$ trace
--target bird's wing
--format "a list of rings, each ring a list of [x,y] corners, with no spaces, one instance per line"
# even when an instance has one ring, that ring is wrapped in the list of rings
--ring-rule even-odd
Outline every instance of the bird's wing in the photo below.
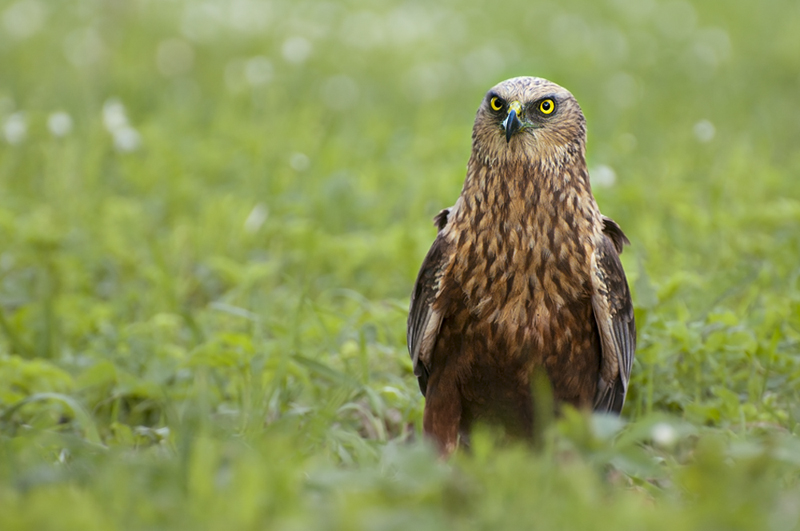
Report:
[[[631,295],[619,257],[624,244],[629,244],[628,240],[618,225],[611,219],[603,217],[604,226],[603,234],[593,256],[592,263],[593,273],[592,280],[593,286],[592,303],[594,314],[600,334],[602,353],[601,371],[594,403],[594,410],[619,413],[624,403],[633,361],[636,339],[636,333]]]
[[[447,263],[446,242],[440,233],[447,223],[449,209],[444,209],[433,219],[440,232],[430,249],[422,264],[411,295],[410,309],[407,326],[407,337],[409,353],[412,360],[414,372],[417,377],[421,392],[425,396],[430,367],[430,358],[442,320],[442,312],[434,308],[434,303],[439,293],[441,277]]]

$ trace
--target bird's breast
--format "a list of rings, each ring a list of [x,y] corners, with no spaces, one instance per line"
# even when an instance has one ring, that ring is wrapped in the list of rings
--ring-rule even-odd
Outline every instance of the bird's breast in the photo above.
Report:
[[[591,319],[590,249],[591,241],[589,228],[576,223],[575,216],[565,216],[546,211],[526,211],[510,208],[506,211],[475,210],[474,215],[457,222],[453,228],[454,259],[448,277],[475,323],[488,323],[505,344],[534,346],[538,352],[550,343],[555,348],[553,330],[567,330],[559,336],[559,341],[567,341],[577,322]]]

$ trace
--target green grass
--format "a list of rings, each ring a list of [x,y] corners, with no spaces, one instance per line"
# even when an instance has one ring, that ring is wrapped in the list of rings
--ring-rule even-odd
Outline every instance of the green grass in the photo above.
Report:
[[[486,4],[473,1],[415,2],[187,1],[24,1],[0,3],[0,393],[0,529],[367,529],[799,529],[800,525],[800,132],[800,4],[790,0],[685,2],[621,0]],[[590,168],[612,167],[617,182],[594,190],[602,211],[619,222],[633,242],[622,257],[634,294],[640,341],[622,421],[567,412],[547,433],[540,453],[478,433],[473,453],[441,463],[419,437],[423,404],[405,349],[405,320],[412,279],[435,233],[430,218],[455,200],[462,184],[475,108],[489,86],[512,75],[544,76],[572,90],[588,116]],[[68,113],[73,127],[61,137],[48,130],[55,111]]]

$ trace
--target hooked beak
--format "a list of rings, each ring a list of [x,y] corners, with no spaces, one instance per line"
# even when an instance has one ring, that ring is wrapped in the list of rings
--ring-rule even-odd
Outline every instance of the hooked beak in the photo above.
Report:
[[[511,136],[521,129],[522,123],[517,116],[521,113],[521,104],[517,101],[513,101],[509,106],[509,112],[506,119],[502,123],[503,128],[504,126],[507,142],[509,144]]]

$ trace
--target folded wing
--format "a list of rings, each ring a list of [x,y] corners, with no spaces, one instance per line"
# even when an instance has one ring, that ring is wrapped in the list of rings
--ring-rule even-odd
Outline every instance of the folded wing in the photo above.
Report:
[[[422,264],[412,292],[407,329],[408,350],[412,360],[414,372],[417,377],[421,392],[425,396],[430,368],[431,354],[438,335],[442,320],[442,312],[434,308],[434,304],[439,293],[441,277],[443,272],[446,267],[448,258],[446,251],[447,245],[440,231],[446,226],[449,209],[445,209],[440,212],[434,220],[440,232],[426,256]]]
[[[636,337],[634,315],[630,292],[619,257],[624,244],[629,244],[628,240],[620,228],[613,220],[604,217],[604,227],[603,236],[597,247],[592,261],[593,273],[593,283],[592,306],[600,335],[602,351],[601,371],[594,403],[594,410],[619,413],[623,406],[626,394],[634,356]]]

